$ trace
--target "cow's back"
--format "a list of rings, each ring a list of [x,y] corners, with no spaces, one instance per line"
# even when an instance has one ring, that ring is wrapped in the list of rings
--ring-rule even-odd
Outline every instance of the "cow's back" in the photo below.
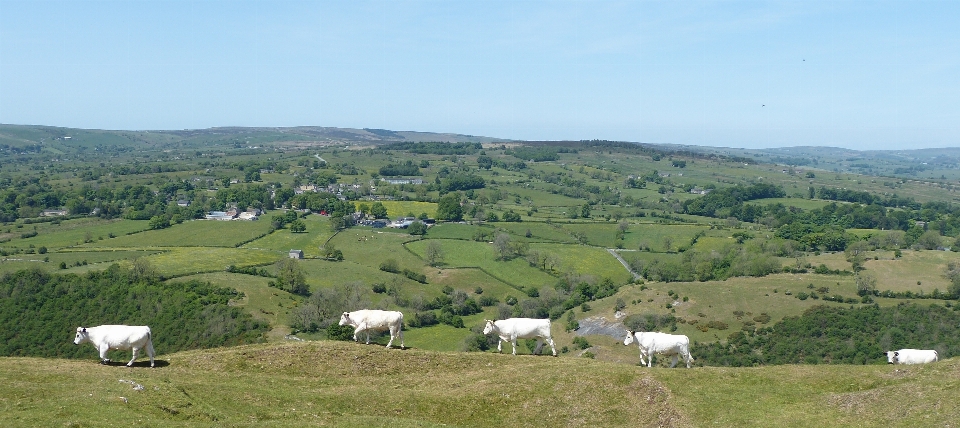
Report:
[[[365,323],[367,328],[376,329],[385,329],[402,322],[403,316],[401,312],[394,311],[372,310],[365,309],[356,311],[350,313],[351,320],[358,324]]]
[[[662,352],[666,351],[687,352],[689,348],[689,338],[684,335],[676,335],[658,332],[643,332],[638,339],[641,347],[651,352]]]
[[[541,335],[550,336],[550,319],[512,318],[509,319],[496,321],[495,323],[502,334],[507,335],[513,334],[522,338]]]
[[[99,340],[113,348],[120,349],[128,349],[133,346],[140,347],[144,346],[151,338],[151,332],[148,326],[109,325],[103,325],[94,328],[99,336]]]

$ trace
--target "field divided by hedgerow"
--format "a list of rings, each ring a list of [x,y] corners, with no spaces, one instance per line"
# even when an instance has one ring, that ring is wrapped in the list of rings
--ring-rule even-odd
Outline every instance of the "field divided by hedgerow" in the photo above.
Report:
[[[234,221],[192,220],[163,229],[157,230],[150,230],[135,234],[122,236],[110,240],[91,243],[87,246],[134,247],[232,247],[267,234],[271,229],[270,221]]]

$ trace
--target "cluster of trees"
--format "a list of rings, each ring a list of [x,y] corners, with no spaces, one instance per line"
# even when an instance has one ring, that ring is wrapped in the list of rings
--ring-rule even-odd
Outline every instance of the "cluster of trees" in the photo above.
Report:
[[[142,261],[129,270],[113,265],[103,271],[91,271],[82,275],[70,274],[50,274],[38,269],[23,270],[0,276],[0,355],[72,358],[92,358],[96,353],[92,348],[74,346],[72,339],[77,327],[110,324],[147,325],[152,328],[154,345],[160,354],[192,349],[261,342],[269,327],[265,322],[257,321],[239,308],[230,306],[228,301],[242,297],[234,290],[214,286],[199,281],[163,282]]]
[[[400,142],[382,146],[383,150],[401,150],[419,154],[454,155],[472,155],[483,149],[481,143],[471,143],[467,142],[463,143],[437,142]]]
[[[414,164],[411,160],[407,160],[404,164],[389,164],[379,168],[379,175],[384,176],[416,176],[421,175],[420,169],[418,165]]]
[[[960,306],[948,307],[937,305],[900,304],[894,307],[881,307],[875,305],[853,308],[819,306],[813,307],[800,316],[785,318],[771,327],[755,328],[747,322],[741,330],[730,335],[726,342],[697,343],[691,348],[695,358],[705,365],[726,366],[748,366],[782,364],[863,364],[886,363],[885,351],[907,348],[936,349],[942,359],[960,354]]]
[[[687,281],[701,281],[720,280],[740,276],[763,276],[782,271],[782,264],[776,256],[783,248],[776,245],[762,246],[754,245],[728,244],[721,251],[707,251],[687,250],[678,258],[655,259],[646,263],[638,259],[630,260],[631,268],[649,280],[666,282]]]
[[[565,153],[570,152],[570,149],[564,148],[537,146],[539,147],[525,146],[520,146],[514,148],[505,150],[504,154],[513,156],[522,160],[528,160],[536,162],[555,161],[559,159],[559,153]]]

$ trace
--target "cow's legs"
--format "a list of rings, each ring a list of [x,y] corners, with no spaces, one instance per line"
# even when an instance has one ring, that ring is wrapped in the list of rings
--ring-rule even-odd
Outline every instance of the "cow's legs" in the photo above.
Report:
[[[513,348],[512,355],[516,355],[517,339],[516,337],[512,337],[511,339],[511,343]]]
[[[99,348],[99,352],[102,365],[110,362],[110,358],[107,358],[107,354],[109,350],[109,346],[107,345],[101,345]]]
[[[396,334],[396,333],[392,327],[391,327],[389,331],[390,335],[390,338],[386,347],[387,348],[389,349],[391,346],[393,341]]]
[[[672,362],[670,368],[675,368],[676,364],[677,366],[678,359],[678,355],[674,354],[672,358]]]
[[[540,354],[544,345],[544,342],[542,338],[538,338],[536,346],[533,353],[536,354]]]
[[[498,348],[497,346],[498,353],[502,353],[502,343],[505,341],[502,339],[500,340],[498,340]]]
[[[132,367],[133,364],[137,358],[140,350],[140,348],[134,347],[132,347],[132,357],[130,361],[127,364],[128,367]]]
[[[552,354],[553,356],[557,356],[556,347],[555,349],[555,344],[551,337],[545,337],[546,342],[551,346],[552,350]]]

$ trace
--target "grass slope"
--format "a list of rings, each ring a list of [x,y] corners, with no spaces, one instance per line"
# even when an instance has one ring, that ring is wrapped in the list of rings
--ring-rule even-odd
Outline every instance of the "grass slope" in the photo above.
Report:
[[[288,426],[292,425],[413,427],[452,426],[706,426],[951,426],[960,412],[960,360],[952,359],[925,366],[785,366],[754,368],[651,369],[586,359],[499,355],[490,353],[453,353],[394,349],[343,342],[322,341],[242,346],[160,355],[158,368],[150,369],[142,362],[132,369],[117,365],[101,366],[90,360],[0,358],[0,426],[128,426],[133,423],[155,426]]]

